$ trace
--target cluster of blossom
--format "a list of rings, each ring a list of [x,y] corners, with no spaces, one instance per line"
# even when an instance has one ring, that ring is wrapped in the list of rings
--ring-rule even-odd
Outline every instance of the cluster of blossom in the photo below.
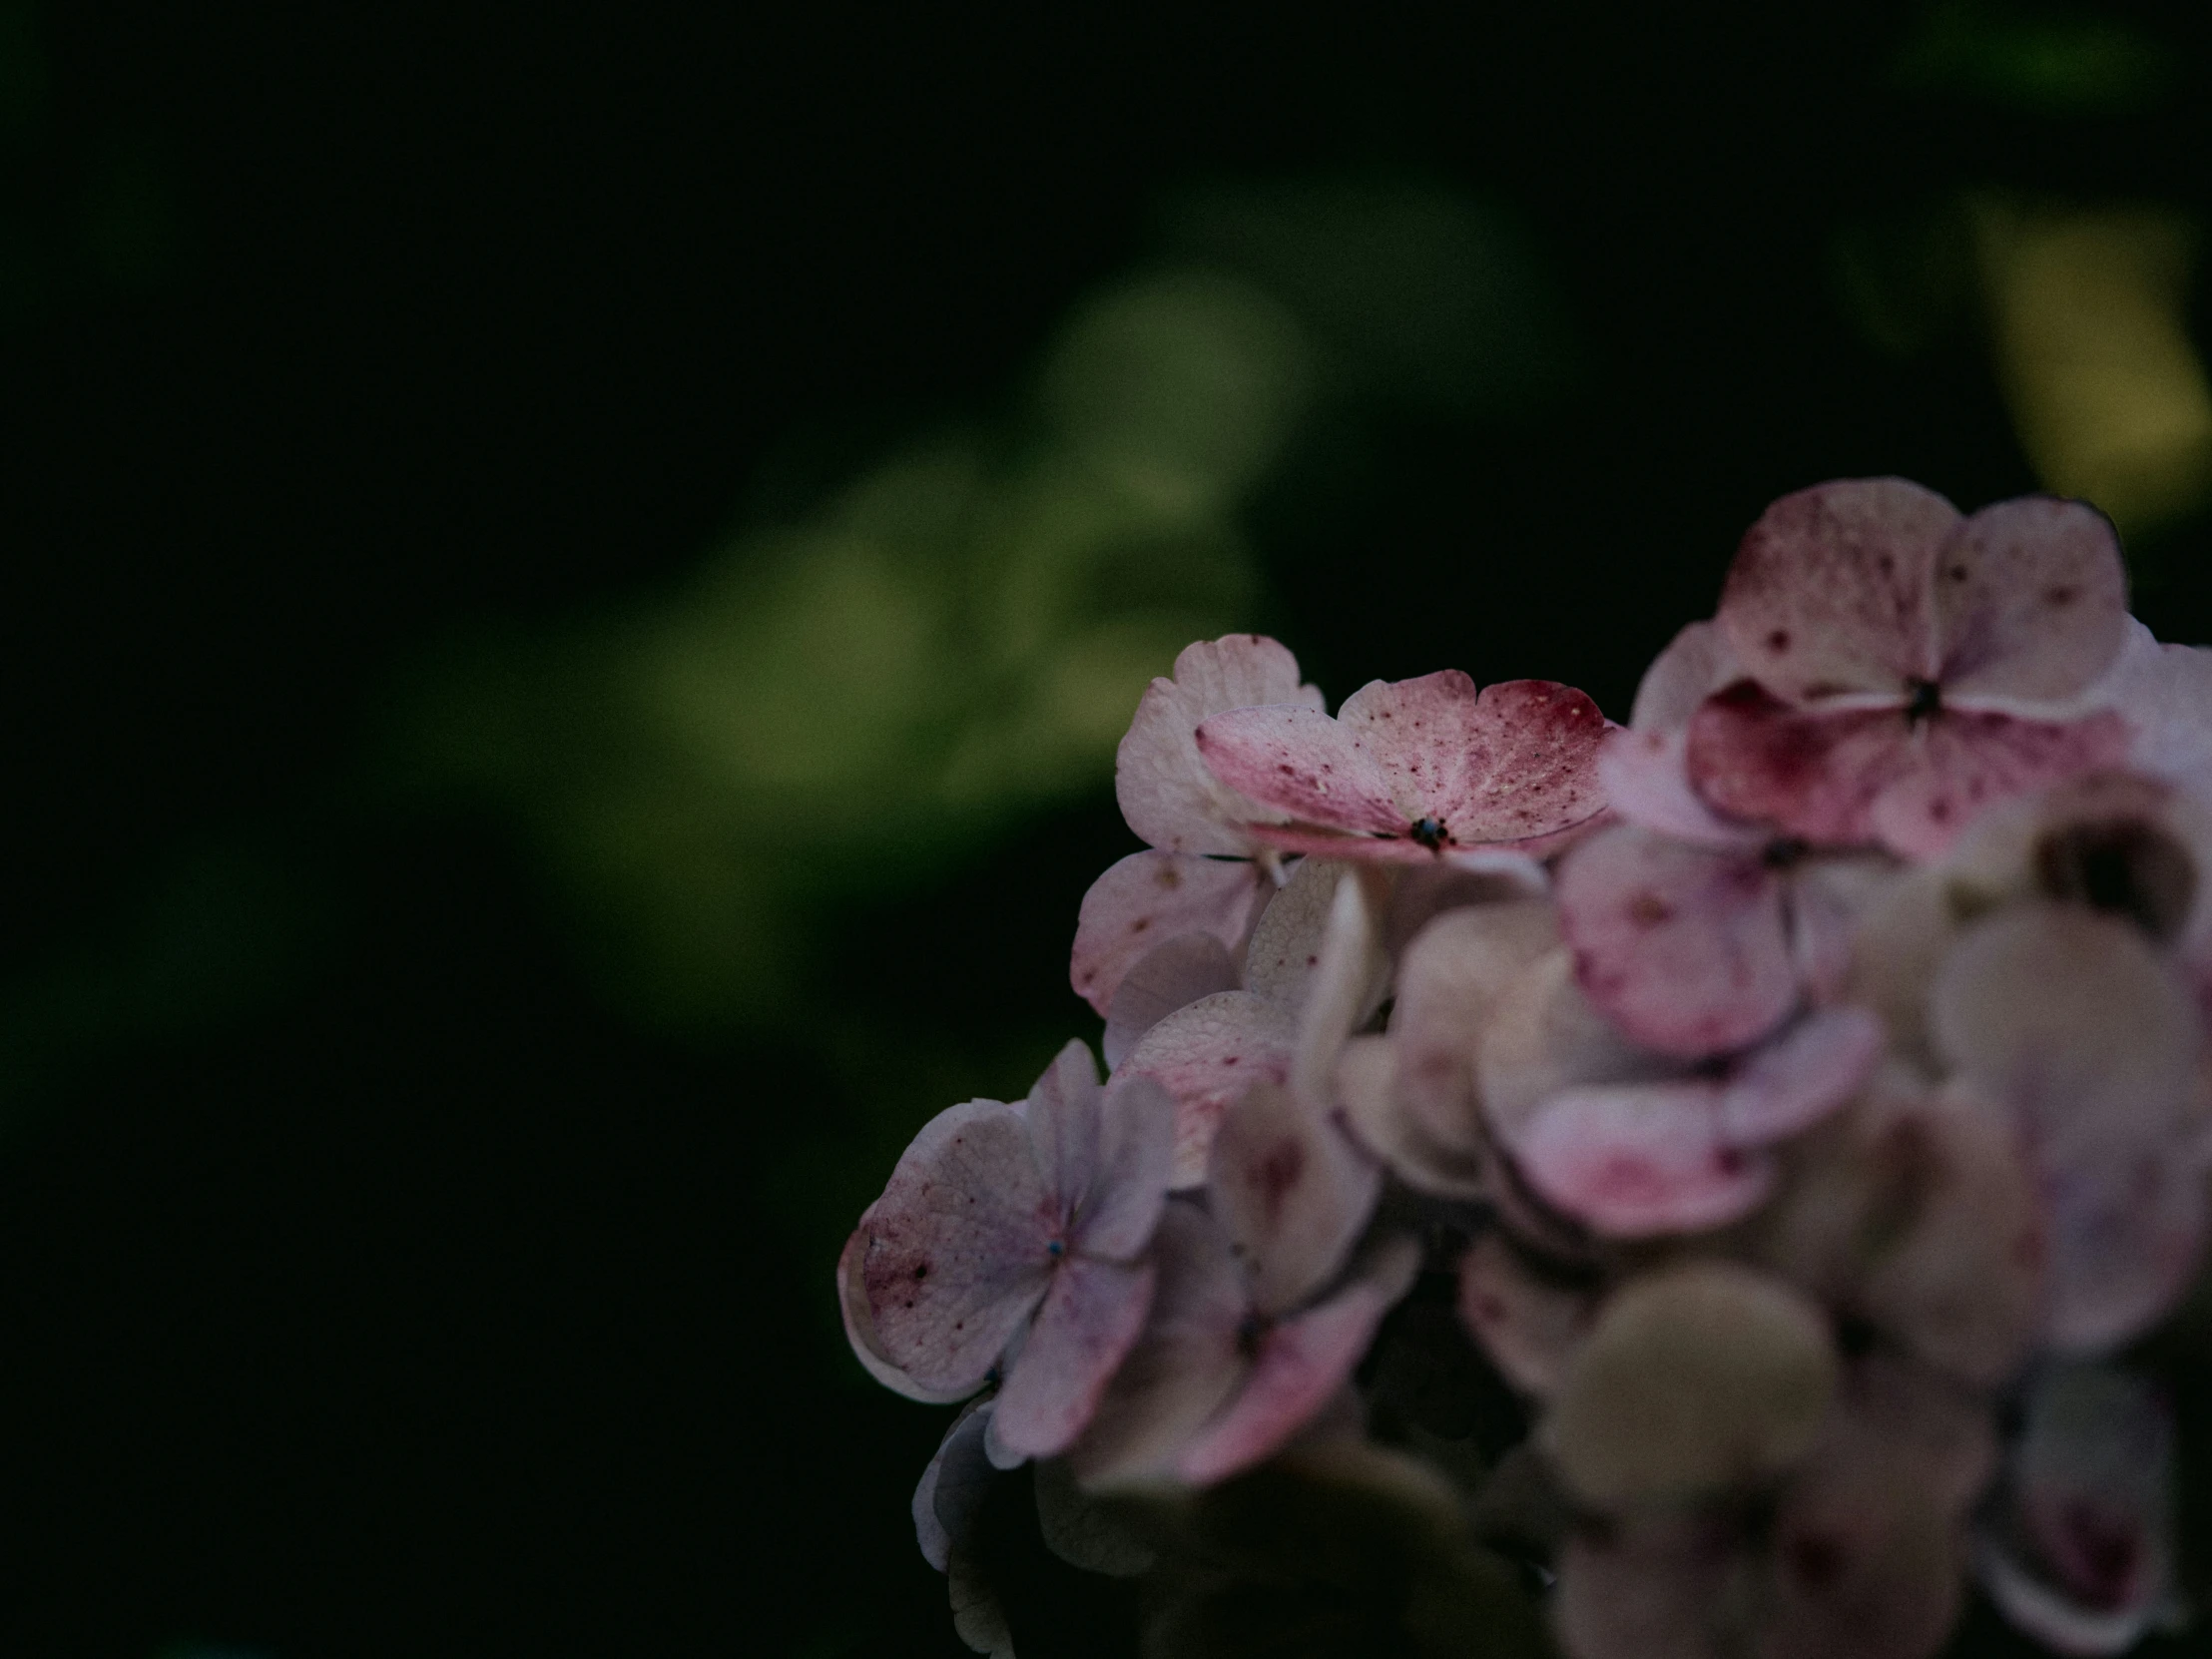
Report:
[[[1399,1574],[1395,1616],[1463,1632],[1433,1651],[1504,1650],[1534,1626],[1500,1604],[1503,1582],[1574,1659],[1919,1659],[1951,1632],[1972,1581],[2011,1623],[2061,1654],[2110,1654],[2179,1619],[2169,1404],[2128,1357],[2189,1295],[2208,1228],[2206,1014],[2212,1006],[2212,654],[2158,644],[2127,614],[2123,566],[2107,522],[2079,502],[2024,497],[1965,516],[1914,483],[1835,481],[1777,501],[1746,536],[1713,619],[1688,626],[1647,672],[1625,729],[1569,687],[1442,674],[1365,687],[1331,716],[1283,646],[1249,635],[1191,646],[1145,696],[1119,754],[1118,799],[1144,849],[1106,870],[1082,903],[1071,979],[1105,1021],[1106,1082],[1072,1042],[1021,1102],[959,1104],[924,1127],[847,1244],[836,1277],[852,1349],[879,1381],[925,1401],[969,1400],[916,1494],[916,1524],[978,1649],[1006,1649],[1006,1620],[961,1560],[979,1490],[1029,1461],[1046,1542],[1090,1570],[1160,1575],[1208,1493],[1289,1477],[1429,1516],[1428,1539],[1468,1528],[1446,1580],[1482,1609],[1453,1624]],[[1396,1399],[1391,1344],[1427,1344],[1426,1392],[1455,1342],[1509,1388],[1528,1430],[1518,1448],[1466,1450]],[[1166,1617],[1206,1629],[1187,1593]]]

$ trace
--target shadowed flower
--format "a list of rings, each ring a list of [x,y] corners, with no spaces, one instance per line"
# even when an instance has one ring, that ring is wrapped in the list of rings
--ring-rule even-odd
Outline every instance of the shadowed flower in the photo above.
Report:
[[[1173,1132],[1173,1107],[1157,1085],[1141,1078],[1102,1092],[1084,1045],[1071,1042],[1036,1084],[1023,1108],[977,1100],[941,1113],[915,1138],[856,1235],[873,1354],[919,1387],[939,1394],[968,1392],[981,1385],[1018,1341],[991,1422],[992,1445],[1015,1459],[1058,1452],[1082,1430],[1114,1369],[1135,1339],[1152,1299],[1153,1269],[1143,1256],[1164,1203]]]

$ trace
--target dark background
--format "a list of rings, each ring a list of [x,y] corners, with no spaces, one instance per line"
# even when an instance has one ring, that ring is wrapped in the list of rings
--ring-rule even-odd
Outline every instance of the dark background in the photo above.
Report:
[[[2035,487],[1973,327],[1904,357],[1871,345],[1838,300],[1830,253],[1839,226],[1968,184],[2212,209],[2205,38],[2181,8],[2097,7],[2158,41],[2175,83],[2139,109],[2068,111],[1899,83],[1893,69],[1924,5],[1468,5],[1305,26],[1276,8],[1046,13],[833,5],[261,6],[197,3],[3,7],[0,291],[0,967],[8,1129],[0,1161],[0,1611],[13,1651],[133,1655],[199,1642],[269,1654],[956,1653],[939,1581],[912,1551],[904,1501],[945,1415],[869,1388],[841,1350],[829,1293],[835,1238],[763,1192],[797,1137],[865,1115],[810,1047],[764,1030],[670,1036],[618,1010],[567,911],[497,813],[437,809],[378,786],[371,756],[399,668],[440,640],[546,625],[673,579],[727,532],[779,445],[864,457],[876,435],[996,407],[1074,297],[1142,253],[1158,194],[1187,181],[1384,167],[1459,183],[1511,208],[1541,251],[1586,358],[1571,393],[1523,420],[1386,410],[1334,452],[1323,443],[1246,508],[1269,587],[1258,611],[1332,694],[1441,666],[1579,682],[1622,718],[1643,661],[1710,600],[1737,536],[1772,496],[1825,477],[1898,470],[1973,505]],[[1097,1028],[1065,989],[1064,952],[1081,890],[1129,841],[1104,783],[917,890],[836,916],[850,1003],[986,1046],[999,1026]],[[2160,538],[2139,607],[2169,637],[2212,635],[2200,522]]]

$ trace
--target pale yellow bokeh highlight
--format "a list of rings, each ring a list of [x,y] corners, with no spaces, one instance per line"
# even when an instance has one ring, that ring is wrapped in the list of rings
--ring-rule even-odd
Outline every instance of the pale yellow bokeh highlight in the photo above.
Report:
[[[2160,207],[2062,211],[1984,199],[1972,203],[1974,237],[1997,361],[2021,443],[2047,489],[2087,500],[2106,512],[2125,534],[2154,528],[2201,506],[2212,493],[2212,390],[2185,326],[2183,306],[2198,238],[2186,217]]]

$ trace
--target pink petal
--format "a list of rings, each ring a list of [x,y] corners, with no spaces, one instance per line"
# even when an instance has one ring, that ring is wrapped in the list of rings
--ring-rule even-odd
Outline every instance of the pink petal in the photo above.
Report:
[[[1299,822],[1293,829],[1256,828],[1261,839],[1291,849],[1369,860],[1421,861],[1449,848],[1526,841],[1555,834],[1595,815],[1605,805],[1594,767],[1607,724],[1586,696],[1569,688],[1535,680],[1501,683],[1476,694],[1472,680],[1452,670],[1401,683],[1375,682],[1350,698],[1335,723],[1300,709],[1241,710],[1209,720],[1199,732],[1199,750],[1221,781]]]
[[[2182,782],[2202,793],[2212,781],[2212,649],[2157,642],[2138,624],[2094,700],[2114,708],[2129,724],[2134,734],[2129,765],[2161,778]]]
[[[1367,1222],[1381,1191],[1381,1169],[1329,1117],[1285,1088],[1263,1084],[1244,1095],[1222,1118],[1213,1148],[1208,1180],[1216,1210],[1253,1277],[1253,1300],[1264,1313],[1290,1310],[1326,1285],[1345,1260]]]
[[[1383,1317],[1408,1290],[1419,1269],[1420,1247],[1402,1237],[1383,1245],[1343,1290],[1329,1300],[1296,1317],[1278,1322],[1262,1336],[1251,1372],[1233,1402],[1183,1448],[1176,1465],[1185,1479],[1202,1485],[1221,1480],[1272,1455],[1328,1406],[1366,1353]]]
[[[1945,697],[2060,701],[2077,696],[2113,664],[2127,629],[2126,581],[2116,536],[2107,519],[2083,502],[2030,495],[1986,507],[1967,518],[1938,561],[1934,590]]]
[[[1256,1083],[1280,1084],[1288,1080],[1297,1031],[1296,1018],[1279,1004],[1248,992],[1231,991],[1204,998],[1167,1017],[1149,1031],[1124,1062],[1116,1077],[1151,1077],[1166,1089],[1176,1107],[1176,1139],[1169,1180],[1177,1190],[1203,1183],[1216,1129],[1227,1106]]]
[[[1209,719],[1197,730],[1198,751],[1218,780],[1276,812],[1344,835],[1402,835],[1411,821],[1393,801],[1389,779],[1376,759],[1344,725],[1313,709],[1280,706],[1233,711]]]
[[[1691,780],[1704,798],[1724,813],[1770,823],[1822,845],[1882,844],[1908,857],[1938,854],[1985,807],[2120,761],[2128,741],[2124,723],[2107,711],[2064,725],[1948,709],[1913,725],[1900,710],[1860,709],[1811,714],[1791,709],[1748,682],[1710,699],[1691,724],[1688,756]]]
[[[1346,701],[1338,720],[1378,762],[1406,826],[1427,817],[1441,825],[1447,843],[1462,846],[1518,841],[1554,833],[1590,817],[1605,805],[1594,767],[1609,727],[1586,694],[1552,682],[1525,680],[1496,683],[1476,693],[1472,680],[1455,670],[1395,683],[1374,682]]]
[[[1843,1415],[1829,1441],[1783,1492],[1765,1555],[1768,1585],[1753,1651],[1802,1659],[1928,1659],[1941,1647],[1957,1620],[1961,1597],[1962,1565],[1956,1518],[1940,1503],[1938,1489],[1909,1447],[1889,1442]]]
[[[1691,1059],[1743,1047],[1777,1025],[1798,1002],[1799,991],[1785,932],[1782,881],[1757,854],[1712,850],[1620,825],[1587,840],[1562,862],[1557,878],[1561,929],[1574,951],[1578,981],[1593,1003],[1634,1040],[1659,1051]]]
[[[1277,642],[1257,635],[1237,635],[1189,646],[1177,658],[1174,680],[1156,679],[1146,693],[1117,755],[1116,789],[1126,821],[1141,838],[1163,850],[1196,854],[1248,854],[1254,847],[1243,827],[1252,819],[1267,817],[1231,788],[1223,788],[1201,759],[1193,736],[1206,718],[1232,709],[1288,704],[1319,711],[1323,700],[1315,687],[1300,685],[1295,657]]]
[[[1719,1133],[1718,1090],[1711,1084],[1681,1083],[1573,1089],[1559,1095],[1542,1108],[1511,1144],[1517,1166],[1541,1198],[1605,1235],[1626,1238],[1711,1230],[1743,1217],[1765,1200],[1774,1185],[1775,1168],[1764,1155],[1726,1146]]]
[[[1666,731],[1629,731],[1613,733],[1600,752],[1596,772],[1613,811],[1628,823],[1703,846],[1757,850],[1771,837],[1764,829],[1721,816],[1695,791],[1688,772],[1688,718],[1682,726]]]
[[[928,1123],[897,1164],[887,1187],[862,1224],[867,1238],[860,1273],[878,1347],[887,1364],[930,1391],[964,1393],[978,1387],[1042,1297],[1049,1283],[1059,1219],[1032,1156],[1028,1123],[1012,1107],[979,1100],[951,1108]]]
[[[1016,1457],[1049,1457],[1066,1449],[1088,1424],[1111,1378],[1139,1336],[1154,1295],[1155,1270],[1151,1262],[1130,1266],[1072,1256],[1061,1261],[1034,1325],[997,1397],[994,1438]]]
[[[1090,1489],[1149,1484],[1173,1478],[1173,1464],[1181,1448],[1234,1393],[1250,1369],[1242,1341],[1252,1312],[1245,1278],[1220,1227],[1195,1205],[1179,1201],[1170,1204],[1161,1220],[1153,1255],[1158,1275],[1148,1323],[1101,1398],[1090,1425],[1068,1454],[1079,1479]]]
[[[852,1234],[841,1251],[836,1270],[838,1300],[846,1339],[857,1361],[876,1382],[909,1398],[932,1404],[956,1401],[972,1391],[972,1384],[949,1389],[924,1387],[889,1363],[883,1355],[868,1305],[862,1269],[869,1235],[866,1215],[859,1229]]]
[[[1935,563],[1961,521],[1955,509],[1941,497],[1902,478],[1838,480],[1797,492],[1773,503],[1748,533],[1730,570],[1716,619],[1733,654],[1760,683],[1786,702],[1805,705],[1852,693],[1905,694],[1909,680],[1936,680],[1940,666],[1932,585]]]
[[[1597,1011],[1575,981],[1571,952],[1563,948],[1538,958],[1505,985],[1483,1027],[1476,1055],[1477,1090],[1488,1126],[1499,1139],[1511,1143],[1527,1120],[1556,1094],[1578,1085],[1655,1081],[1680,1076],[1681,1064],[1631,1044]]]
[[[2207,1228],[2206,1175],[2200,1158],[2185,1145],[2153,1140],[2059,1159],[2044,1151],[2041,1158],[2051,1256],[2043,1334],[2051,1349],[2071,1355],[2109,1352],[2153,1327],[2182,1300],[2202,1264]]]
[[[1153,850],[1131,854],[1108,868],[1084,895],[1071,959],[1070,984],[1101,1014],[1108,1013],[1120,982],[1135,964],[1160,943],[1180,935],[1196,933],[1218,939],[1232,954],[1243,945],[1257,914],[1273,892],[1273,883],[1255,862],[1216,859]]]
[[[1537,1277],[1507,1240],[1494,1232],[1479,1236],[1460,1262],[1458,1302],[1459,1316],[1508,1382],[1525,1393],[1543,1397],[1554,1391],[1594,1319],[1597,1299],[1593,1291],[1549,1283]]]
[[[1719,1124],[1724,1139],[1738,1147],[1764,1146],[1800,1134],[1846,1103],[1873,1071],[1884,1051],[1884,1035],[1880,1020],[1858,1007],[1832,1007],[1811,1013],[1744,1060],[1726,1082],[1719,1099]]]
[[[1696,622],[1686,625],[1650,665],[1639,684],[1631,712],[1630,731],[1655,735],[1683,730],[1706,697],[1743,677],[1744,672],[1728,645],[1726,635],[1716,622]]]
[[[1101,1090],[1095,1061],[1087,1045],[1078,1040],[1068,1041],[1030,1090],[1023,1107],[1035,1160],[1057,1216],[1064,1218],[1079,1197],[1093,1188],[1099,1175]]]
[[[1246,965],[1245,987],[1294,1012],[1304,1005],[1307,984],[1318,965],[1335,892],[1346,865],[1325,858],[1308,858],[1297,864],[1286,883],[1270,899],[1253,932]]]
[[[1178,1130],[1175,1103],[1161,1084],[1150,1076],[1116,1077],[1105,1090],[1101,1105],[1097,1173],[1089,1188],[1073,1196],[1067,1230],[1068,1246],[1096,1259],[1126,1261],[1141,1253],[1149,1242],[1167,1197]]]
[[[1907,1358],[1875,1350],[1845,1364],[1838,1418],[1849,1430],[1831,1435],[1850,1444],[1866,1439],[1905,1460],[1944,1515],[1966,1516],[1985,1494],[1998,1465],[1997,1435],[1986,1393]]]
[[[1333,1092],[1343,1107],[1347,1128],[1357,1141],[1407,1185],[1420,1192],[1457,1200],[1479,1200],[1490,1195],[1488,1142],[1478,1119],[1472,1119],[1449,1145],[1430,1138],[1398,1097],[1392,1039],[1382,1034],[1351,1037],[1339,1058]]]
[[[2116,1654],[2131,1646],[2168,1610],[2173,1567],[2172,1494],[2173,1429],[2166,1403],[2145,1382],[2107,1367],[2059,1367],[2042,1375],[2029,1398],[2026,1426],[2008,1466],[2008,1507],[1983,1528],[1976,1563],[1993,1598],[2010,1621],[2063,1654]]]
[[[1187,932],[1156,945],[1133,966],[1117,990],[1100,1044],[1108,1066],[1116,1068],[1148,1030],[1169,1014],[1208,995],[1238,988],[1239,977],[1230,953],[1217,936]]]

